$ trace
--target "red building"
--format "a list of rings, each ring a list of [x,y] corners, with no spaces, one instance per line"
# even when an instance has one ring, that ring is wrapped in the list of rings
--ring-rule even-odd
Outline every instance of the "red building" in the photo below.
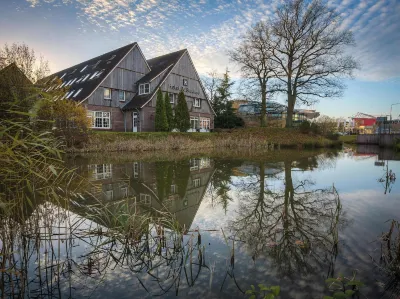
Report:
[[[352,118],[354,122],[354,127],[357,132],[357,133],[364,134],[370,134],[374,133],[374,127],[376,123],[377,120],[378,119],[374,116],[359,112]]]

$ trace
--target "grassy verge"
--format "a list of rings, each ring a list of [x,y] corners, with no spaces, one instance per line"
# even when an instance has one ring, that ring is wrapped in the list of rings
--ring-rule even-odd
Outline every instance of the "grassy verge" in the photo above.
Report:
[[[69,148],[66,152],[104,152],[133,151],[137,152],[154,151],[185,150],[214,149],[214,150],[243,148],[260,149],[283,148],[323,148],[336,147],[341,145],[342,141],[333,141],[321,136],[314,136],[300,133],[297,129],[266,128],[249,128],[245,129],[239,129],[215,133],[168,133],[162,132],[140,133],[100,132],[92,132],[88,143],[82,149]]]
[[[345,136],[340,136],[339,139],[341,142],[348,144],[356,144],[356,141],[357,135],[343,135]]]

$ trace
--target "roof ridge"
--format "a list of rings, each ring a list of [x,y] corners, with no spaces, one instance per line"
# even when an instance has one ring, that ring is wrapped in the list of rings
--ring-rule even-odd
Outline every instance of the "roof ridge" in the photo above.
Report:
[[[150,60],[162,58],[162,57],[174,54],[181,52],[182,52],[182,56],[183,54],[183,53],[187,51],[187,48],[183,49],[176,51],[161,55],[153,57],[149,59],[147,59],[147,61],[151,61]]]

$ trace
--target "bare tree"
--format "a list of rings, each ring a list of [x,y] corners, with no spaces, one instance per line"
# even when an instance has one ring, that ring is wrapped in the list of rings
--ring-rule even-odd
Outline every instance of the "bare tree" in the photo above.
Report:
[[[207,93],[210,100],[212,102],[214,101],[215,93],[216,95],[217,87],[219,86],[221,79],[216,70],[212,70],[212,71],[207,73],[206,76],[203,76],[202,80]]]
[[[242,37],[242,41],[239,47],[229,52],[230,59],[241,67],[241,70],[243,77],[251,82],[250,85],[256,83],[260,94],[261,94],[261,126],[266,126],[266,110],[267,88],[268,80],[273,77],[276,72],[273,71],[272,61],[270,58],[271,54],[270,47],[271,42],[270,37],[270,31],[266,23],[260,22],[255,25]]]
[[[351,31],[342,29],[339,14],[325,3],[319,0],[287,0],[277,10],[271,28],[271,42],[272,59],[279,67],[276,71],[275,75],[280,86],[279,90],[287,94],[288,108],[287,112],[286,127],[291,127],[294,107],[297,99],[306,104],[312,99],[340,97],[345,87],[341,79],[345,77],[352,77],[354,69],[358,68],[358,64],[352,56],[346,55],[345,48],[354,45],[354,39]]]
[[[43,78],[50,73],[49,64],[41,55],[38,60],[34,50],[29,48],[29,46],[24,43],[20,44],[14,43],[10,46],[6,43],[0,50],[0,69],[1,69],[13,63],[15,63],[21,70],[31,81],[35,82]]]

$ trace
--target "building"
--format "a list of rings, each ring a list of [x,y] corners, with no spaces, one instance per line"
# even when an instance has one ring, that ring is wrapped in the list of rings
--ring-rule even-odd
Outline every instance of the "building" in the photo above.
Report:
[[[352,119],[354,123],[354,133],[359,134],[371,134],[375,133],[375,129],[374,128],[376,124],[377,119],[375,116],[359,112],[354,116],[353,115]]]
[[[274,101],[267,101],[266,107],[268,120],[272,120],[279,121],[282,127],[284,127],[287,113],[287,106]],[[242,100],[238,106],[237,112],[240,116],[244,117],[249,116],[259,116],[261,113],[261,103],[257,102],[248,102],[244,104]],[[293,118],[293,123],[298,124],[306,120],[310,120],[319,117],[320,113],[314,110],[302,109],[294,109]]]
[[[177,97],[180,90],[184,90],[191,119],[192,130],[208,131],[213,128],[213,112],[198,74],[187,50],[182,50],[147,60],[144,56],[138,44],[133,43],[58,72],[38,82],[48,92],[65,87],[69,90],[63,96],[55,97],[54,100],[65,99],[73,100],[84,106],[88,111],[88,115],[92,120],[92,129],[133,132],[155,131],[155,111],[158,89],[170,95],[170,103],[174,108],[177,103]],[[62,83],[55,83],[57,78],[61,79]]]

